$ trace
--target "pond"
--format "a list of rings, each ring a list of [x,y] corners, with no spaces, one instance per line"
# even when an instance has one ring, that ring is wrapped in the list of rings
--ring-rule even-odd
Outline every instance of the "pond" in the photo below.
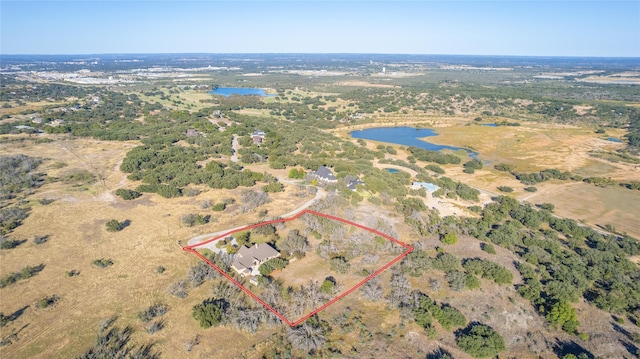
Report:
[[[612,137],[608,137],[607,140],[613,142],[620,143],[624,142],[620,139]]]
[[[380,127],[354,131],[350,133],[353,138],[359,138],[408,146],[412,146],[428,150],[439,151],[445,149],[454,151],[463,150],[467,152],[472,157],[476,157],[477,153],[465,148],[443,145],[434,144],[423,140],[422,138],[427,137],[438,136],[433,130],[425,128],[421,129],[417,129],[412,127]]]
[[[223,87],[219,87],[208,93],[216,95],[221,95],[227,97],[234,95],[252,95],[265,97],[268,96],[276,96],[272,95],[266,93],[264,89],[256,88],[245,88]]]
[[[497,127],[497,124],[493,123],[488,123],[490,124],[481,124],[481,126],[490,127]]]
[[[398,169],[390,168],[386,168],[384,169],[390,173],[399,173],[400,171]]]

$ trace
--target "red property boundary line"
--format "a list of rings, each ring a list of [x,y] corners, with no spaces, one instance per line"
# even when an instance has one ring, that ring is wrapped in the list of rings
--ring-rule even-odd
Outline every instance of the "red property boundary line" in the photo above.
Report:
[[[340,300],[347,295],[353,292],[413,251],[413,247],[390,236],[376,230],[342,218],[306,209],[291,217],[262,222],[231,230],[230,231],[194,245],[182,247],[183,250],[194,254],[212,267],[247,294],[265,307],[287,324],[292,327],[302,323],[314,315]],[[297,219],[304,214],[314,215],[338,221],[373,233],[389,240],[407,249],[401,254],[354,286],[296,321],[292,322],[236,280],[197,251],[195,248],[208,244],[235,233],[271,224],[289,222]]]

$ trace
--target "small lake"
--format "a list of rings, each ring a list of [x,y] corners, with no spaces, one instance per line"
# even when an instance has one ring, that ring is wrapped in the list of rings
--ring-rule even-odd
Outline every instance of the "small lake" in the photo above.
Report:
[[[264,97],[269,96],[276,96],[272,95],[266,93],[264,89],[256,88],[245,88],[223,87],[219,87],[214,90],[208,93],[216,95],[221,95],[227,97],[234,95],[241,95],[243,96],[248,95],[252,95]]]
[[[428,150],[439,151],[445,149],[454,151],[463,150],[467,152],[472,157],[476,157],[477,153],[467,149],[458,147],[429,143],[419,138],[438,136],[432,129],[418,129],[411,127],[394,127],[390,128],[384,127],[354,131],[350,133],[353,138],[359,138],[383,142],[398,144],[406,146],[412,146]]]

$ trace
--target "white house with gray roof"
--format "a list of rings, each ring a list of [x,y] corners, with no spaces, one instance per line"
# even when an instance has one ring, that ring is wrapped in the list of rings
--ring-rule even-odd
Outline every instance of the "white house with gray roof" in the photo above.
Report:
[[[337,182],[337,179],[333,173],[328,167],[324,166],[320,166],[317,171],[314,171],[309,174],[319,180],[330,183],[333,183]]]
[[[249,248],[243,245],[238,251],[231,267],[242,276],[255,276],[260,275],[259,268],[261,264],[271,259],[279,257],[281,254],[268,244],[264,243],[260,244],[255,244]]]

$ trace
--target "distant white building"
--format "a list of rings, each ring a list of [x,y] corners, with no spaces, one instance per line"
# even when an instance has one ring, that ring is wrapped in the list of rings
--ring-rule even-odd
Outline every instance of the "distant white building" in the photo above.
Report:
[[[432,193],[438,190],[440,187],[432,183],[424,182],[413,182],[411,186],[411,189],[418,190],[422,188],[426,189],[428,193]]]
[[[337,179],[333,173],[328,167],[324,166],[320,166],[317,171],[314,171],[310,173],[311,176],[316,178],[319,180],[330,183],[336,183]]]
[[[254,144],[258,145],[262,143],[262,142],[266,136],[264,131],[258,130],[256,129],[252,134],[251,136]]]
[[[357,186],[360,185],[365,185],[365,182],[362,181],[358,179],[355,180],[352,181],[351,180],[347,186],[350,190],[355,191],[357,191]]]

